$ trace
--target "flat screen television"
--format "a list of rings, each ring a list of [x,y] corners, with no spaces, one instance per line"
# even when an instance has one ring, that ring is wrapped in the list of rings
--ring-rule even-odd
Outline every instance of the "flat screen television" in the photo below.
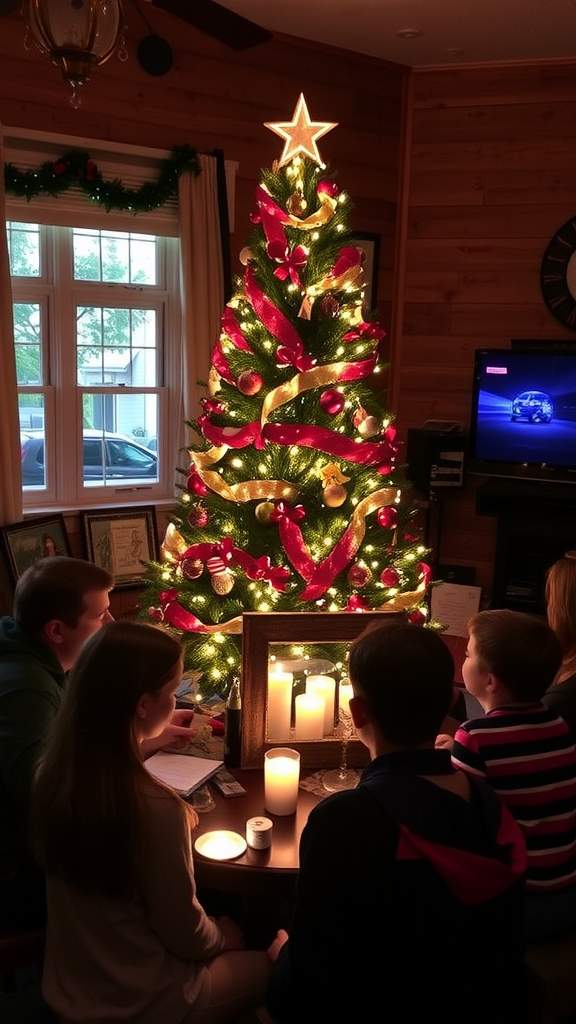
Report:
[[[475,352],[474,384],[470,430],[469,470],[476,473],[529,480],[576,483],[576,349],[558,350],[551,344],[549,348],[480,349]]]

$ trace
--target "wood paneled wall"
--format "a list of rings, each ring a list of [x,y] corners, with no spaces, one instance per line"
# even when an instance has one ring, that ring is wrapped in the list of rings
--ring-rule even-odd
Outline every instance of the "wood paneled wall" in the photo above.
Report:
[[[290,119],[300,92],[305,94],[312,119],[338,122],[338,127],[320,141],[321,157],[338,172],[339,184],[348,191],[355,205],[352,229],[380,233],[382,245],[378,293],[382,302],[382,315],[389,320],[395,235],[400,134],[403,116],[402,105],[407,68],[285,37],[238,54],[202,33],[145,3],[142,7],[152,28],[170,43],[174,52],[174,65],[167,75],[153,78],[140,68],[136,54],[137,41],[148,33],[133,4],[127,4],[129,60],[123,63],[114,57],[93,72],[92,81],[83,88],[81,109],[73,110],[69,102],[70,90],[48,58],[33,48],[25,51],[23,21],[18,15],[0,18],[0,121],[6,125],[161,148],[187,143],[204,152],[220,146],[228,159],[238,161],[235,228],[231,241],[233,272],[242,271],[237,257],[251,228],[249,218],[261,170],[280,156],[283,141],[264,127],[264,122]]]
[[[23,48],[23,25],[17,15],[0,19],[0,122],[68,135],[168,148],[186,141],[201,150],[223,147],[226,157],[239,161],[235,227],[231,242],[234,271],[246,236],[260,170],[280,154],[279,141],[262,123],[289,117],[300,92],[305,92],[313,118],[338,121],[340,126],[321,141],[320,150],[356,203],[352,227],[383,236],[378,289],[380,318],[389,330],[392,360],[391,383],[401,434],[429,418],[452,419],[468,424],[474,348],[487,345],[507,346],[512,337],[574,338],[550,316],[539,293],[540,258],[553,231],[576,212],[576,62],[420,71],[410,75],[406,68],[281,36],[266,45],[240,55],[146,4],[146,19],[174,48],[174,67],[168,75],[155,79],[140,69],[134,50],[146,30],[133,5],[129,5],[128,63],[113,58],[94,73],[77,112],[68,105],[68,88],[45,56]],[[446,494],[439,554],[441,561],[476,566],[479,582],[490,591],[495,547],[495,522],[474,516],[475,478],[470,478],[465,491]]]
[[[468,426],[474,350],[478,347],[508,347],[512,338],[575,339],[574,333],[563,328],[549,313],[541,297],[539,279],[542,255],[555,230],[576,213],[576,61],[542,65],[475,68],[416,72],[412,78],[412,128],[407,169],[408,191],[404,245],[405,278],[399,282],[399,305],[403,319],[393,345],[399,426],[419,426],[427,419],[450,419]],[[474,516],[475,490],[480,478],[470,476],[465,491],[445,493],[440,561],[477,567],[478,582],[490,592],[495,546],[495,519]]]

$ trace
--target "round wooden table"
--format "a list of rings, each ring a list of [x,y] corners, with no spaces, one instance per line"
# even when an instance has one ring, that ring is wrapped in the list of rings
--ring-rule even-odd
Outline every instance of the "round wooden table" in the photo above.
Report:
[[[195,877],[199,886],[242,895],[292,895],[297,872],[300,836],[311,810],[321,799],[300,787],[296,814],[288,816],[271,815],[264,807],[264,776],[262,770],[235,770],[231,772],[246,790],[246,795],[225,798],[210,784],[210,788],[216,806],[211,810],[199,814],[200,821],[194,832],[194,841],[201,834],[215,830],[231,830],[245,837],[247,819],[257,816],[266,816],[273,821],[272,846],[265,850],[255,850],[248,847],[243,856],[227,861],[212,861],[194,850]]]

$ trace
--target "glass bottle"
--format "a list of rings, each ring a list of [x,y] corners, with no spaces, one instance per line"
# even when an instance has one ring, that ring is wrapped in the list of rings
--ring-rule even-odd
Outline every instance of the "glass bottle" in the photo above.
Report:
[[[227,768],[239,767],[241,763],[241,720],[242,716],[241,703],[240,681],[238,677],[234,677],[230,689],[226,703],[224,729],[224,763]]]

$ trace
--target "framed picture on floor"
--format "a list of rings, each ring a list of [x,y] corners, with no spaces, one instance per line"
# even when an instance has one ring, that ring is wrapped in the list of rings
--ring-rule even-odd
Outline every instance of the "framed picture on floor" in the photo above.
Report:
[[[155,509],[152,505],[129,509],[108,509],[81,513],[81,517],[87,558],[108,571],[113,575],[116,587],[137,585],[143,582],[145,574],[145,562],[155,561],[159,558]]]
[[[60,555],[73,556],[62,514],[54,514],[43,518],[30,519],[0,527],[0,532],[6,560],[15,583],[25,570],[42,558]]]

